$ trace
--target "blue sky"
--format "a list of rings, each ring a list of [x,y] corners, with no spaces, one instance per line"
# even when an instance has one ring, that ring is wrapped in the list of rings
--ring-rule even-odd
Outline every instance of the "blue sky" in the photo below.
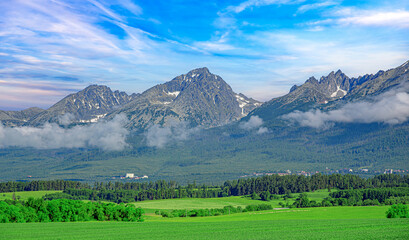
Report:
[[[195,1],[167,0],[147,1],[125,0],[110,1],[106,0],[14,0],[0,2],[0,110],[16,110],[34,106],[47,108],[69,93],[75,92],[91,84],[105,84],[113,89],[132,93],[141,92],[157,84],[165,82],[192,69],[205,66],[212,72],[221,76],[235,91],[263,101],[285,94],[293,84],[301,84],[310,76],[319,77],[339,68],[351,78],[398,66],[409,59],[409,1],[344,1],[332,0],[312,1],[292,0]]]

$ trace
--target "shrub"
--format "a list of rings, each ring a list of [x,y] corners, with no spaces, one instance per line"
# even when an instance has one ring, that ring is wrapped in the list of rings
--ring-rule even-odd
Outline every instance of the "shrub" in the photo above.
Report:
[[[387,210],[386,215],[387,218],[409,218],[409,213],[408,206],[401,204],[397,204],[399,205],[393,205]]]
[[[253,192],[251,196],[251,199],[256,200],[260,200],[261,198],[257,193]]]

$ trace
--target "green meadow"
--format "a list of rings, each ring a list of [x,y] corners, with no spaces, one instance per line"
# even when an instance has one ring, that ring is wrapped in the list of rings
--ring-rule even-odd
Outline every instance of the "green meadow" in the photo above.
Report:
[[[248,205],[255,205],[263,203],[267,203],[271,205],[275,208],[282,208],[279,204],[281,202],[285,203],[286,201],[281,198],[272,200],[267,202],[266,201],[254,200],[249,197],[241,196],[231,196],[233,197],[211,198],[191,198],[173,199],[155,200],[151,200],[133,203],[138,207],[142,207],[147,213],[153,212],[156,210],[162,210],[185,209],[189,210],[193,209],[218,208],[222,208],[225,206],[229,206],[237,207],[239,206],[244,207]],[[329,196],[328,190],[320,190],[313,192],[308,192],[307,194],[310,200],[320,201],[324,198]],[[291,205],[295,199],[299,194],[293,194],[293,198],[289,198],[288,201]],[[278,195],[281,197],[283,195]]]
[[[145,222],[141,223],[109,222],[46,223],[4,224],[0,224],[0,239],[409,239],[409,219],[389,219],[385,218],[386,207],[339,207],[325,208],[291,209],[246,213],[234,214],[225,216],[194,218],[164,218],[157,216],[147,216]]]
[[[254,204],[267,203],[259,200],[253,200],[249,198],[243,197],[224,197],[222,198],[192,198],[172,199],[156,200],[152,200],[133,203],[138,207],[148,210],[157,210],[188,209],[221,208],[225,206],[232,206],[237,207],[239,206],[244,207],[248,205]],[[270,205],[273,202],[269,202]]]
[[[244,197],[227,197],[225,198],[193,199],[175,199],[146,201],[133,203],[137,206],[140,206],[146,210],[145,222],[141,223],[127,222],[84,222],[62,223],[16,223],[0,224],[0,239],[236,239],[370,239],[409,239],[409,219],[386,219],[385,213],[389,206],[299,208],[270,210],[257,212],[250,212],[219,216],[208,217],[166,218],[153,214],[155,210],[215,208],[221,208],[228,205],[235,206],[245,206],[251,204],[257,204],[265,202]],[[329,195],[327,191],[323,190],[308,194],[311,200],[319,200]],[[26,195],[19,193],[22,198],[33,196],[34,192],[27,192]],[[268,202],[277,207],[281,199]],[[36,192],[37,196],[43,195],[48,192]]]

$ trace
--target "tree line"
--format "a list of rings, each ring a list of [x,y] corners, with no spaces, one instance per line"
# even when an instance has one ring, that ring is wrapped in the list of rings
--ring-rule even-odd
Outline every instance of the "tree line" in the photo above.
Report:
[[[18,182],[9,181],[7,182],[0,182],[0,192],[5,192],[28,191],[36,191],[57,190],[64,190],[70,188],[78,189],[91,188],[89,184],[83,183],[77,181],[55,180],[39,180],[41,181]]]
[[[335,192],[330,193],[329,197],[324,198],[322,201],[318,201],[310,200],[307,193],[302,193],[296,198],[292,204],[282,202],[278,203],[283,207],[305,208],[310,207],[319,207],[342,206],[366,206],[381,205],[404,204],[409,204],[409,188],[401,187],[397,187],[395,188],[379,188],[357,189],[343,190]]]
[[[88,221],[94,220],[99,221],[143,221],[143,210],[130,204],[129,205],[97,202],[85,202],[76,200],[64,199],[45,201],[42,199],[29,198],[26,202],[14,201],[0,201],[0,223],[14,223],[37,222],[65,222]]]
[[[372,205],[386,204],[390,205],[395,204],[394,200],[395,201],[401,198],[405,199],[405,197],[409,196],[409,188],[397,187],[399,188],[383,188],[365,189],[361,189],[345,190],[331,193],[330,197],[337,200],[334,200],[339,202],[338,206],[339,205],[351,205],[349,206],[358,205],[368,205],[365,203],[372,203]]]
[[[330,175],[316,174],[311,176],[302,176],[292,175],[284,176],[274,175],[229,181],[224,182],[224,184],[217,186],[203,185],[198,185],[194,182],[183,186],[174,181],[169,181],[159,180],[155,182],[97,182],[92,186],[83,183],[59,180],[51,181],[35,181],[27,183],[17,183],[9,182],[0,184],[0,191],[13,191],[17,185],[24,191],[33,191],[33,189],[46,190],[63,190],[63,193],[59,193],[47,195],[45,199],[57,199],[64,198],[68,199],[97,200],[104,200],[118,203],[161,199],[184,198],[207,198],[250,195],[255,194],[259,195],[264,200],[272,199],[273,195],[294,193],[311,192],[320,189],[338,189],[342,190],[355,189],[364,189],[394,187],[409,187],[409,175],[402,176],[391,174],[380,175],[370,178],[363,178],[356,175],[346,175],[336,174]]]
[[[227,181],[224,183],[224,187],[228,187],[230,195],[238,196],[251,194],[255,192],[259,194],[266,191],[272,194],[283,194],[292,193],[311,192],[320,189],[328,189],[329,191],[334,188],[343,190],[346,189],[362,189],[371,188],[394,187],[409,187],[409,175],[402,176],[398,175],[390,174],[379,175],[371,178],[363,178],[356,175],[346,174],[348,175],[334,174],[330,175],[316,174],[311,176],[298,176],[294,175],[284,176],[273,175],[260,177],[256,178],[242,179],[231,181]]]

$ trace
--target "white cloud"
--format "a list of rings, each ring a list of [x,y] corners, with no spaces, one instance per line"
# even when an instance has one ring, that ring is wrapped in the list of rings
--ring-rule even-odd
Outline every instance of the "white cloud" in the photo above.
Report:
[[[409,95],[407,92],[409,89],[409,83],[405,86],[388,92],[379,96],[372,102],[365,101],[349,103],[339,109],[327,112],[323,112],[319,110],[315,110],[304,112],[296,111],[283,116],[283,118],[298,123],[302,126],[317,128],[324,128],[329,126],[333,123],[372,123],[376,122],[390,124],[400,124],[409,120]]]
[[[320,8],[336,5],[340,4],[339,3],[334,1],[322,1],[324,2],[320,2],[311,4],[307,4],[303,5],[298,8],[297,13],[304,13],[308,11]]]
[[[409,28],[409,11],[401,10],[395,11],[358,11],[353,13],[353,16],[344,16],[337,20],[338,24],[345,25],[371,26],[392,27],[405,28]]]
[[[129,0],[119,0],[119,3],[134,14],[137,15],[141,15],[143,13],[143,9],[138,5]]]
[[[215,20],[213,23],[214,26],[218,28],[227,29],[233,29],[237,28],[237,20],[235,17],[227,15],[228,14],[222,13],[218,13],[219,17],[215,19]]]
[[[233,50],[236,48],[232,45],[227,43],[229,41],[228,34],[229,36],[229,32],[227,32],[225,33],[219,37],[213,37],[214,39],[209,41],[205,41],[193,43],[195,44],[193,45],[199,49],[201,49],[204,51],[217,52],[222,51]]]
[[[249,120],[247,122],[243,122],[238,126],[241,128],[247,130],[251,130],[255,129],[259,127],[263,124],[263,120],[258,116],[251,116]]]
[[[405,28],[409,28],[409,11],[405,10],[387,10],[383,9],[369,10],[359,9],[351,7],[343,7],[328,11],[323,15],[324,19],[322,20],[306,22],[307,23],[300,24],[300,26],[321,27],[332,26],[342,26],[347,27],[351,26],[368,27],[384,27]]]
[[[266,6],[276,4],[284,4],[302,2],[302,1],[281,0],[280,0],[249,0],[241,3],[238,5],[230,6],[225,10],[236,13],[240,13],[249,8],[254,7]]]
[[[3,12],[0,16],[1,56],[8,56],[7,64],[0,68],[1,77],[5,77],[17,79],[22,77],[26,81],[39,81],[29,76],[43,75],[42,81],[47,81],[55,86],[64,83],[53,77],[68,76],[74,76],[81,80],[81,89],[89,84],[104,84],[127,90],[131,93],[145,90],[164,78],[164,76],[172,77],[172,72],[167,72],[170,68],[177,69],[174,65],[182,66],[182,62],[186,61],[186,55],[192,52],[203,54],[203,52],[195,47],[148,33],[127,23],[127,17],[119,14],[118,8],[123,11],[128,10],[136,15],[142,14],[142,9],[130,0],[121,0],[115,3],[100,0],[84,1],[70,1],[42,0],[32,1],[16,0],[11,4],[0,1],[0,8]],[[23,95],[15,95],[14,97],[38,106],[40,103],[27,98]],[[120,37],[111,33],[111,29],[116,28],[110,25],[117,26]],[[138,20],[145,21],[153,21],[137,16]],[[41,107],[50,107],[45,105],[41,103]],[[178,50],[184,51],[181,55]],[[38,95],[38,100],[43,97]],[[130,18],[136,18],[131,14]]]
[[[195,128],[189,128],[187,122],[180,122],[172,121],[165,126],[161,126],[156,124],[148,128],[145,134],[146,141],[148,146],[153,147],[162,148],[166,146],[170,142],[176,142],[186,140],[191,136],[196,133],[201,129],[197,127]]]
[[[261,127],[257,130],[257,134],[261,134],[268,133],[269,132],[268,128],[264,127]]]
[[[197,47],[208,51],[217,52],[222,51],[231,50],[235,49],[235,47],[229,44],[219,42],[215,42],[209,41],[207,42],[198,42],[194,45]]]
[[[239,125],[240,128],[249,131],[256,130],[256,133],[259,134],[263,134],[268,132],[268,130],[266,127],[262,127],[263,124],[263,120],[258,116],[251,116],[249,120],[246,122],[241,122]]]
[[[100,9],[109,16],[113,18],[118,21],[123,21],[123,20],[120,16],[108,9],[100,3],[98,1],[94,0],[87,0],[90,2]]]
[[[102,121],[97,123],[84,126],[75,126],[71,128],[63,128],[53,123],[48,123],[43,126],[38,128],[32,127],[17,127],[13,128],[0,126],[0,148],[14,147],[30,147],[40,149],[76,148],[82,148],[93,147],[100,148],[107,151],[117,151],[122,150],[128,145],[126,142],[126,138],[129,133],[127,129],[124,127],[127,121],[126,117],[122,115],[118,115],[112,121]]]
[[[75,118],[75,116],[74,115],[70,113],[67,113],[63,115],[58,118],[58,122],[63,125],[65,126],[70,124],[70,123],[74,122]]]

